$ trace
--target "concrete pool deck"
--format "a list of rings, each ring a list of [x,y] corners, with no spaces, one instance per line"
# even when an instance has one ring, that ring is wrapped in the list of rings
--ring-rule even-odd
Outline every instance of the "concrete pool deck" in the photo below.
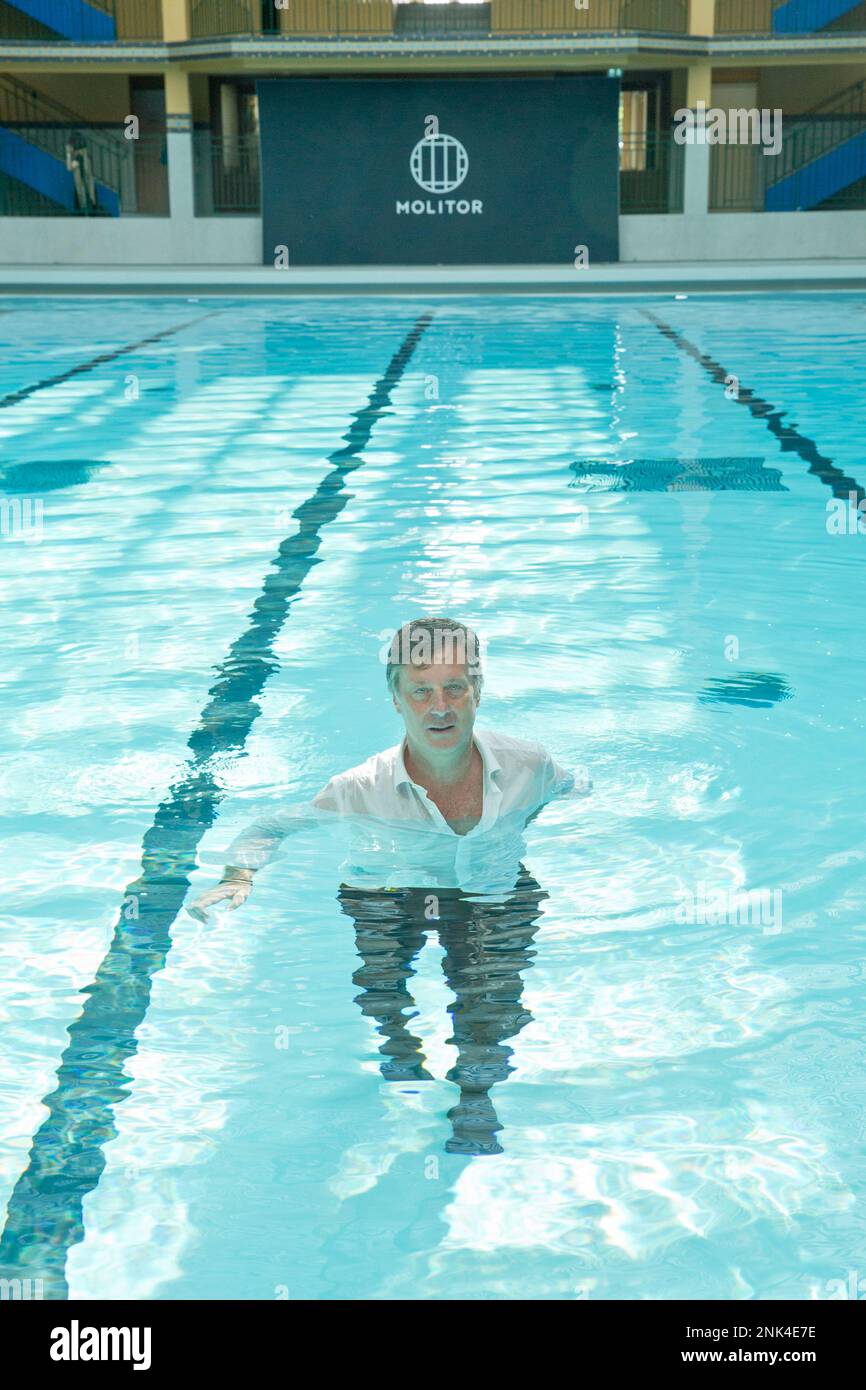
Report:
[[[719,293],[791,291],[866,290],[866,259],[837,260],[702,262],[623,262],[577,269],[566,266],[490,266],[300,267],[279,270],[264,266],[162,266],[0,265],[0,295],[106,294],[119,295],[166,295],[422,294],[579,294]]]

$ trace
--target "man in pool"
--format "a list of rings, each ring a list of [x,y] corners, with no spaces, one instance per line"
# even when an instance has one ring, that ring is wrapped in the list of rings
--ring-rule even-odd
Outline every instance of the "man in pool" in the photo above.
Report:
[[[469,627],[448,618],[420,618],[404,625],[390,642],[386,679],[393,703],[405,726],[403,742],[334,777],[307,805],[289,808],[248,827],[230,846],[222,882],[201,895],[188,910],[207,922],[207,909],[221,902],[233,910],[249,897],[255,872],[271,859],[285,835],[334,816],[351,822],[352,850],[343,867],[343,886],[380,891],[405,887],[453,888],[486,895],[511,891],[519,875],[525,825],[554,797],[587,795],[592,784],[559,767],[540,744],[475,726],[483,679],[478,639]]]
[[[505,1044],[532,1019],[522,1002],[522,972],[530,966],[544,892],[520,861],[525,826],[553,796],[586,795],[590,784],[559,767],[540,744],[474,727],[483,679],[476,635],[462,624],[443,618],[422,618],[403,626],[390,644],[386,683],[406,729],[402,743],[331,779],[307,806],[279,812],[248,827],[227,850],[229,864],[219,885],[200,896],[189,911],[207,922],[207,909],[221,902],[235,909],[249,896],[255,871],[272,858],[283,836],[324,818],[340,817],[351,824],[352,845],[341,870],[340,905],[355,924],[357,950],[362,963],[352,979],[362,990],[355,1000],[382,1036],[380,1072],[389,1081],[429,1081],[421,1041],[408,1027],[414,1003],[407,984],[428,931],[435,928],[444,951],[442,969],[456,1000],[450,1007],[457,1060],[446,1076],[460,1088],[459,1102],[447,1112],[454,1132],[444,1147],[451,1153],[494,1154],[502,1151],[495,1134],[501,1127],[488,1092],[509,1075],[512,1049]]]

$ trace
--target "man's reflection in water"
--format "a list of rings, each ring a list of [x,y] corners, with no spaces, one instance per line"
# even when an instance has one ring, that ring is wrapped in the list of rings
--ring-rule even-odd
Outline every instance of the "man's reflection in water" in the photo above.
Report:
[[[365,1016],[375,1019],[382,1037],[380,1073],[388,1081],[430,1081],[421,1041],[409,1028],[415,1005],[407,984],[415,972],[415,960],[429,931],[436,930],[445,953],[441,966],[455,1001],[448,1006],[454,1029],[448,1042],[457,1047],[457,1058],[446,1077],[460,1088],[459,1102],[447,1112],[454,1133],[445,1146],[448,1152],[474,1155],[502,1153],[496,1134],[502,1129],[489,1092],[510,1074],[512,1050],[506,1043],[533,1019],[522,1003],[523,973],[531,967],[542,902],[549,896],[522,864],[513,891],[487,901],[458,889],[403,888],[372,892],[342,885],[338,896],[342,909],[355,923],[357,949],[362,963],[352,977],[361,990],[355,999]]]

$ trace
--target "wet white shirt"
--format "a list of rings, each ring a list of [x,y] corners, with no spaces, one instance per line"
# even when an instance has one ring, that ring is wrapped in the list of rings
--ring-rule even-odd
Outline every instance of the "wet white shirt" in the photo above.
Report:
[[[474,727],[473,738],[483,760],[483,807],[480,822],[464,836],[455,832],[425,790],[407,772],[404,759],[405,741],[332,778],[311,801],[257,821],[242,832],[225,853],[228,864],[255,869],[270,861],[284,835],[308,822],[338,817],[350,823],[350,850],[339,871],[346,886],[373,889],[407,887],[455,887],[484,894],[507,892],[514,887],[526,847],[522,832],[530,815],[553,798],[588,795],[592,785],[582,772],[577,778],[554,761],[541,744]]]

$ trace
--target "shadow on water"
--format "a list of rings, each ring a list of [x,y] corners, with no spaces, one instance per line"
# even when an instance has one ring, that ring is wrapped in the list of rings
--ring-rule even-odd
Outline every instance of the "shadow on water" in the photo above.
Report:
[[[772,673],[752,672],[741,672],[735,677],[721,679],[715,678],[709,679],[697,698],[703,703],[723,703],[765,708],[783,700],[792,699],[793,691],[783,678]]]
[[[31,460],[6,466],[0,475],[0,486],[4,492],[12,494],[61,490],[88,483],[97,471],[111,465],[101,460],[68,459],[64,460]]]
[[[612,463],[606,460],[577,461],[570,466],[576,480],[568,486],[586,491],[594,490],[647,492],[776,491],[785,492],[789,490],[781,481],[780,469],[766,467],[762,457],[716,458],[642,458]]]
[[[448,1042],[457,1048],[457,1058],[446,1077],[460,1088],[458,1102],[446,1113],[453,1130],[445,1145],[446,1152],[471,1155],[503,1153],[496,1136],[502,1129],[489,1092],[514,1070],[507,1042],[533,1020],[522,1002],[523,973],[531,967],[542,902],[549,896],[523,866],[513,891],[503,899],[485,900],[457,889],[404,888],[380,892],[342,887],[338,896],[343,912],[354,921],[357,950],[362,962],[352,981],[362,989],[355,999],[365,1016],[374,1019],[384,1040],[379,1049],[384,1080],[421,1082],[433,1079],[426,1066],[421,1041],[410,1029],[415,1004],[407,986],[428,933],[436,931],[445,952],[441,967],[455,998],[449,1007],[454,1029]]]

